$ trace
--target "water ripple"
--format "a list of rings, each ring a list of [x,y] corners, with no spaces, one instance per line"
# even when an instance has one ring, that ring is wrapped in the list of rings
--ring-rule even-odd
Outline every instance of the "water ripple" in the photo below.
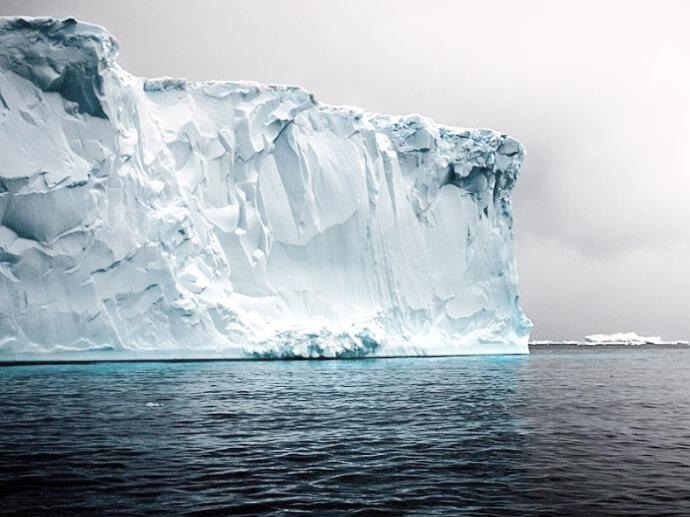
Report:
[[[235,514],[348,514],[359,515],[440,514],[503,515],[604,514],[613,515],[686,514],[690,497],[690,350],[603,351],[597,350],[546,350],[528,357],[495,357],[302,362],[140,363],[0,368],[0,493],[4,513],[67,514],[170,512],[196,515]]]

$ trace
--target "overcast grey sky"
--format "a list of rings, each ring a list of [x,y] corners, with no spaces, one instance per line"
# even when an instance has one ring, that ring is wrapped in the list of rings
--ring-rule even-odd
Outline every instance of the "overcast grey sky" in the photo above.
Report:
[[[233,79],[300,84],[328,103],[357,105],[371,111],[401,113],[417,112],[448,124],[467,127],[489,127],[510,133],[524,143],[529,154],[514,197],[522,303],[535,324],[533,338],[578,338],[593,332],[634,331],[671,338],[690,338],[690,93],[690,1],[457,1],[317,0],[173,1],[3,0],[0,14],[72,16],[104,26],[121,41],[120,64],[140,76],[179,76],[198,80]]]

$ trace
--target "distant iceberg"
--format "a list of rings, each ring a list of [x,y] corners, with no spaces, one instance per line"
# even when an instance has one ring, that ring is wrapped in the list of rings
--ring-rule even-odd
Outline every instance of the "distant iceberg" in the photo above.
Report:
[[[648,345],[673,345],[686,346],[690,343],[684,340],[666,340],[658,336],[650,337],[641,336],[633,332],[624,332],[626,333],[602,334],[594,334],[586,336],[584,341],[572,340],[555,341],[551,340],[536,340],[530,342],[530,346],[536,346],[538,347],[556,345],[565,345],[572,346],[583,345],[587,346],[606,345],[629,345],[633,346]]]
[[[663,345],[667,344],[674,345],[687,345],[689,342],[682,340],[666,340],[659,336],[647,337],[641,336],[633,332],[624,332],[626,333],[602,334],[596,334],[585,336],[585,344],[590,344],[595,345],[599,344],[622,345]]]
[[[119,43],[102,28],[70,19],[3,18],[0,27],[0,360],[139,358],[264,358],[527,353],[531,325],[519,304],[511,197],[525,152],[519,142],[500,132],[439,126],[425,117],[376,115],[354,108],[325,105],[301,88],[243,82],[191,82],[175,79],[143,79],[130,75],[115,62]]]
[[[624,333],[616,333],[607,335],[605,334],[594,334],[585,336],[585,340],[587,343],[598,344],[602,343],[619,344],[658,344],[663,342],[662,338],[658,336],[652,337],[644,337],[632,332],[628,332]]]

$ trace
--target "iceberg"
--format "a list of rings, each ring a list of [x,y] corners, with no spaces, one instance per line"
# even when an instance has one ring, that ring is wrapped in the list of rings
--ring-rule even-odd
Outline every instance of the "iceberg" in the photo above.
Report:
[[[125,72],[116,61],[119,44],[104,28],[70,19],[16,17],[0,20],[0,361],[99,359],[211,358],[341,358],[377,356],[527,353],[531,324],[519,304],[511,197],[525,153],[519,141],[489,129],[464,129],[439,125],[424,117],[371,114],[356,108],[324,104],[300,87],[240,82],[193,82],[171,78],[143,79]]]
[[[612,334],[590,334],[589,336],[585,336],[585,342],[595,345],[596,344],[610,344],[633,345],[653,345],[665,342],[660,336],[645,337],[633,332],[619,332]]]
[[[596,345],[606,344],[613,345],[633,345],[656,344],[661,344],[668,343],[659,336],[646,337],[641,336],[634,332],[623,332],[625,333],[603,334],[594,334],[585,336],[585,344]]]
[[[688,341],[680,339],[670,340],[665,339],[659,336],[644,337],[634,332],[622,332],[624,333],[604,334],[594,334],[585,336],[584,340],[536,340],[529,343],[530,347],[569,346],[584,346],[588,347],[600,345],[603,346],[642,346],[647,345],[670,346],[689,346]]]

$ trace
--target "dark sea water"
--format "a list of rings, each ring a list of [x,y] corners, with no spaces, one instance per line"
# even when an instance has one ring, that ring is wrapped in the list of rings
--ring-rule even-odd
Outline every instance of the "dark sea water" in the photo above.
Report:
[[[0,368],[0,512],[42,514],[184,512],[216,514],[326,514],[571,515],[690,514],[690,349],[579,349],[566,347],[537,350],[530,356],[267,362],[125,363]]]

